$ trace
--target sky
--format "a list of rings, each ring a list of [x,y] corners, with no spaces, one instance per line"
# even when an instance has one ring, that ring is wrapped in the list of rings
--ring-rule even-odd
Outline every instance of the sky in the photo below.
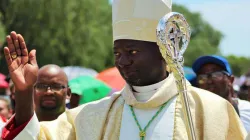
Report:
[[[191,11],[200,12],[205,20],[211,24],[215,28],[223,33],[224,37],[220,45],[220,49],[223,55],[228,55],[233,54],[239,56],[243,56],[250,57],[250,10],[249,6],[250,4],[250,0],[174,0],[175,3],[184,5]]]
[[[250,0],[171,0],[175,3],[183,5],[187,7],[190,11],[197,12],[201,13],[202,17],[216,29],[222,32],[223,36],[224,36],[220,44],[220,50],[223,55],[232,55],[250,57],[250,10],[249,6],[250,4]]]

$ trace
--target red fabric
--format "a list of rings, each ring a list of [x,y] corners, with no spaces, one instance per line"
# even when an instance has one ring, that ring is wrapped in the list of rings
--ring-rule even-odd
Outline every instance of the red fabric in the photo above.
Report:
[[[1,73],[0,74],[0,88],[8,88],[9,85],[7,81],[5,81],[6,76]]]
[[[2,122],[6,123],[7,121],[7,119],[5,117],[1,116],[0,115]]]
[[[25,127],[29,122],[31,119],[23,124],[17,127],[15,125],[15,117],[12,117],[6,126],[3,128],[1,137],[2,139],[3,140],[13,140]]]

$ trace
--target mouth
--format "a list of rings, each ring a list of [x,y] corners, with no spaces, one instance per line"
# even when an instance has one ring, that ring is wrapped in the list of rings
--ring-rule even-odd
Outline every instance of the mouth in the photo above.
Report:
[[[213,92],[215,91],[215,87],[208,87],[207,90]]]
[[[128,78],[136,74],[138,72],[136,71],[124,71],[123,74],[125,78]]]
[[[43,97],[42,100],[41,100],[43,105],[48,106],[54,106],[56,104],[56,100],[55,97]]]

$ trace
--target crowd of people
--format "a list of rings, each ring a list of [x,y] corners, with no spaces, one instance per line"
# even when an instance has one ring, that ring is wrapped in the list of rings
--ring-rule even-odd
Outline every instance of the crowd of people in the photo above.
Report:
[[[102,82],[95,85],[102,85],[101,89],[93,89],[89,96],[82,94],[82,87],[86,86],[91,90],[90,82],[86,82],[82,84],[83,77],[79,77],[69,80],[68,76],[62,68],[54,64],[50,64],[40,67],[37,64],[35,50],[28,51],[23,36],[13,31],[6,38],[8,46],[4,48],[5,59],[8,65],[9,75],[3,81],[9,84],[5,86],[0,99],[0,118],[1,137],[3,140],[20,139],[46,139],[50,140],[54,139],[65,140],[83,139],[90,140],[125,140],[129,139],[138,140],[155,140],[176,139],[180,140],[189,138],[189,132],[185,126],[185,116],[182,109],[183,105],[180,98],[173,73],[167,69],[167,64],[156,42],[155,28],[160,18],[171,11],[171,2],[159,0],[147,0],[143,1],[135,3],[129,0],[114,0],[113,5],[113,29],[115,64],[125,82],[123,89],[114,91],[112,87],[104,86]],[[244,140],[250,132],[250,74],[246,74],[244,80],[237,90],[235,87],[235,78],[233,73],[227,60],[223,57],[215,55],[206,55],[198,58],[194,61],[192,68],[195,75],[191,79],[186,77],[187,92],[190,106],[191,116],[193,121],[196,138],[202,140]],[[131,13],[127,11],[135,11]]]

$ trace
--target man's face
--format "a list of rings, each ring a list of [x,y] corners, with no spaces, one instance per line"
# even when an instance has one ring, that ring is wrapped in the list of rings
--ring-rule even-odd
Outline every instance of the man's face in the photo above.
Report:
[[[239,95],[238,95],[240,99],[245,100],[246,100],[250,101],[250,93],[249,95],[250,91],[250,86],[245,84],[241,86],[240,90]]]
[[[1,115],[7,119],[11,116],[11,111],[9,107],[8,109],[8,105],[6,101],[2,100],[0,100],[0,115]]]
[[[230,76],[225,73],[222,67],[216,64],[206,64],[202,66],[197,75],[197,81],[199,88],[201,88],[212,92],[226,99],[227,99],[231,89],[232,91],[233,89],[232,84],[234,79],[233,76]]]
[[[142,41],[130,40],[115,40],[114,44],[115,64],[122,76],[130,85],[137,86],[143,86],[153,84],[158,82],[162,80],[166,77],[166,66],[165,62],[162,57],[158,47],[155,43]]]
[[[79,104],[81,96],[76,94],[72,93],[70,100],[70,107],[71,109],[77,107]]]
[[[248,76],[247,76],[244,83],[243,84],[240,89],[240,92],[239,97],[242,99],[250,101],[250,77]]]
[[[65,100],[67,96],[68,89],[67,85],[67,81],[61,74],[57,73],[50,73],[49,71],[41,74],[40,75],[38,74],[37,82],[35,86],[35,104],[36,108],[41,108],[39,109],[47,111],[52,110],[56,111],[54,110],[60,111],[65,109]]]

